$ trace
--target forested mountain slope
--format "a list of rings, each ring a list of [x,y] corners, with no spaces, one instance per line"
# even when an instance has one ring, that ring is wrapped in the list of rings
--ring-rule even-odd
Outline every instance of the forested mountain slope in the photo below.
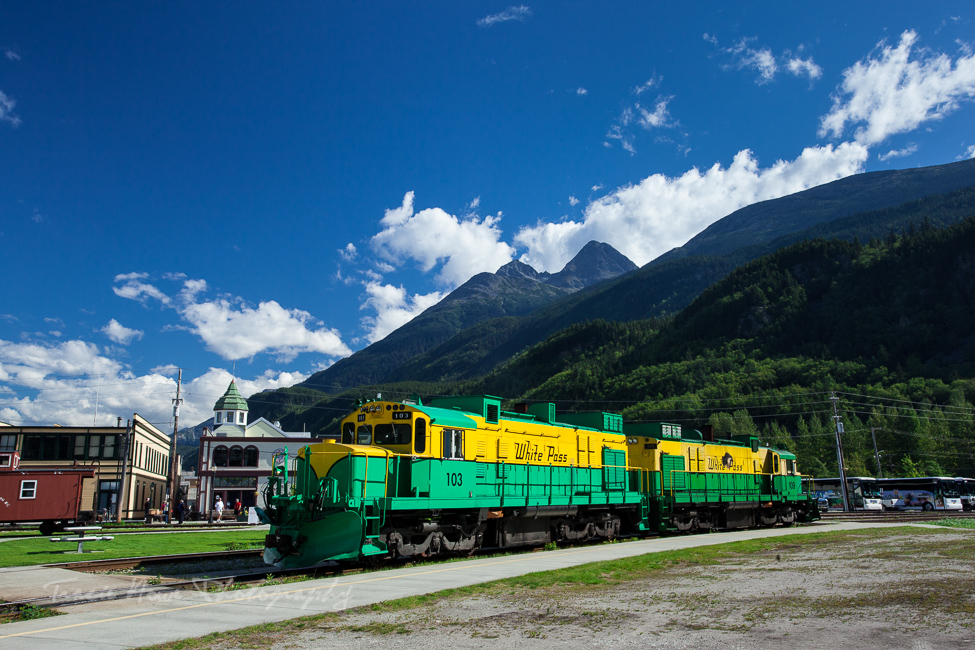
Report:
[[[822,237],[836,237],[854,241],[882,237],[910,228],[912,224],[926,223],[930,227],[949,225],[975,214],[975,188],[967,188],[950,194],[912,201],[897,207],[847,217],[828,223],[819,224],[805,231],[787,235],[769,243],[747,247],[732,254],[713,257],[694,257],[671,260],[658,265],[650,264],[635,272],[619,279],[549,303],[522,317],[488,320],[459,333],[441,345],[416,357],[388,376],[388,381],[448,381],[474,378],[485,374],[520,351],[573,324],[587,320],[630,321],[677,313],[704,291],[740,265],[792,243]]]

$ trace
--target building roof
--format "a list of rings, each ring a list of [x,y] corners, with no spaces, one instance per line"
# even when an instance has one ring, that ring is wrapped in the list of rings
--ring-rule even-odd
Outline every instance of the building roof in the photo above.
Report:
[[[214,411],[223,410],[237,410],[248,411],[249,409],[246,401],[239,392],[234,381],[232,381],[226,392],[216,403],[214,407]]]

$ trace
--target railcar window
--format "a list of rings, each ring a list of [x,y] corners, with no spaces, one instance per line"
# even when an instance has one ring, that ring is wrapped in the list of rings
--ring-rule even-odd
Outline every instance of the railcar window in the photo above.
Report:
[[[357,430],[357,444],[364,445],[369,445],[372,441],[372,429],[371,425],[360,425]]]
[[[22,480],[21,482],[20,499],[34,499],[36,496],[36,492],[37,480]]]
[[[463,446],[464,436],[464,431],[460,429],[443,429],[443,458],[448,459],[464,459],[464,450]]]
[[[410,444],[413,433],[411,423],[398,423],[392,423],[376,424],[375,431],[375,444]]]
[[[426,420],[422,419],[417,419],[414,434],[414,448],[416,453],[424,453],[426,446]]]
[[[343,444],[353,444],[355,441],[355,423],[351,422],[346,422],[344,426],[342,431],[341,440]]]

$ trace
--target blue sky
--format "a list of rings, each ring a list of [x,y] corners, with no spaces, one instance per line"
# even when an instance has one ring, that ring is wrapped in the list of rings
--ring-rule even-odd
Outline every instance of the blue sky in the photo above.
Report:
[[[357,3],[5,3],[0,4],[0,297],[0,420],[15,424],[108,424],[137,412],[169,428],[177,367],[184,368],[183,424],[200,422],[235,374],[244,393],[291,385],[397,328],[471,277],[518,258],[540,270],[557,271],[590,239],[608,242],[641,266],[736,209],[860,172],[947,163],[975,156],[975,11],[965,2],[749,3],[498,3],[491,2]]]

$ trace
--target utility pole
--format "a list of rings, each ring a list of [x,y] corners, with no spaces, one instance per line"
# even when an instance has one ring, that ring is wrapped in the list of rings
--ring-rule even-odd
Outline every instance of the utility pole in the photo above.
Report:
[[[833,416],[836,440],[838,466],[845,512],[851,511],[848,490],[845,466],[841,440],[841,435],[843,432],[843,426],[838,411],[838,399],[835,394],[835,392],[831,392],[830,400],[832,404],[834,414]]]
[[[122,461],[120,465],[121,469],[121,478],[119,484],[119,501],[115,518],[116,523],[121,523],[122,517],[122,512],[126,504],[127,492],[126,492],[128,469],[129,447],[133,424],[133,420],[127,420],[126,431],[122,439],[121,449]]]
[[[169,514],[173,506],[173,499],[178,495],[177,472],[176,461],[177,457],[176,448],[178,428],[179,407],[183,400],[180,397],[182,369],[178,370],[177,390],[176,397],[173,401],[174,409],[174,426],[170,449],[170,457],[169,480],[167,488],[167,505],[166,520],[169,524]]]
[[[877,427],[872,427],[870,430],[872,435],[873,443],[875,451],[875,456],[878,467],[878,478],[883,478],[882,471],[879,454],[877,446],[875,431],[877,430]]]

